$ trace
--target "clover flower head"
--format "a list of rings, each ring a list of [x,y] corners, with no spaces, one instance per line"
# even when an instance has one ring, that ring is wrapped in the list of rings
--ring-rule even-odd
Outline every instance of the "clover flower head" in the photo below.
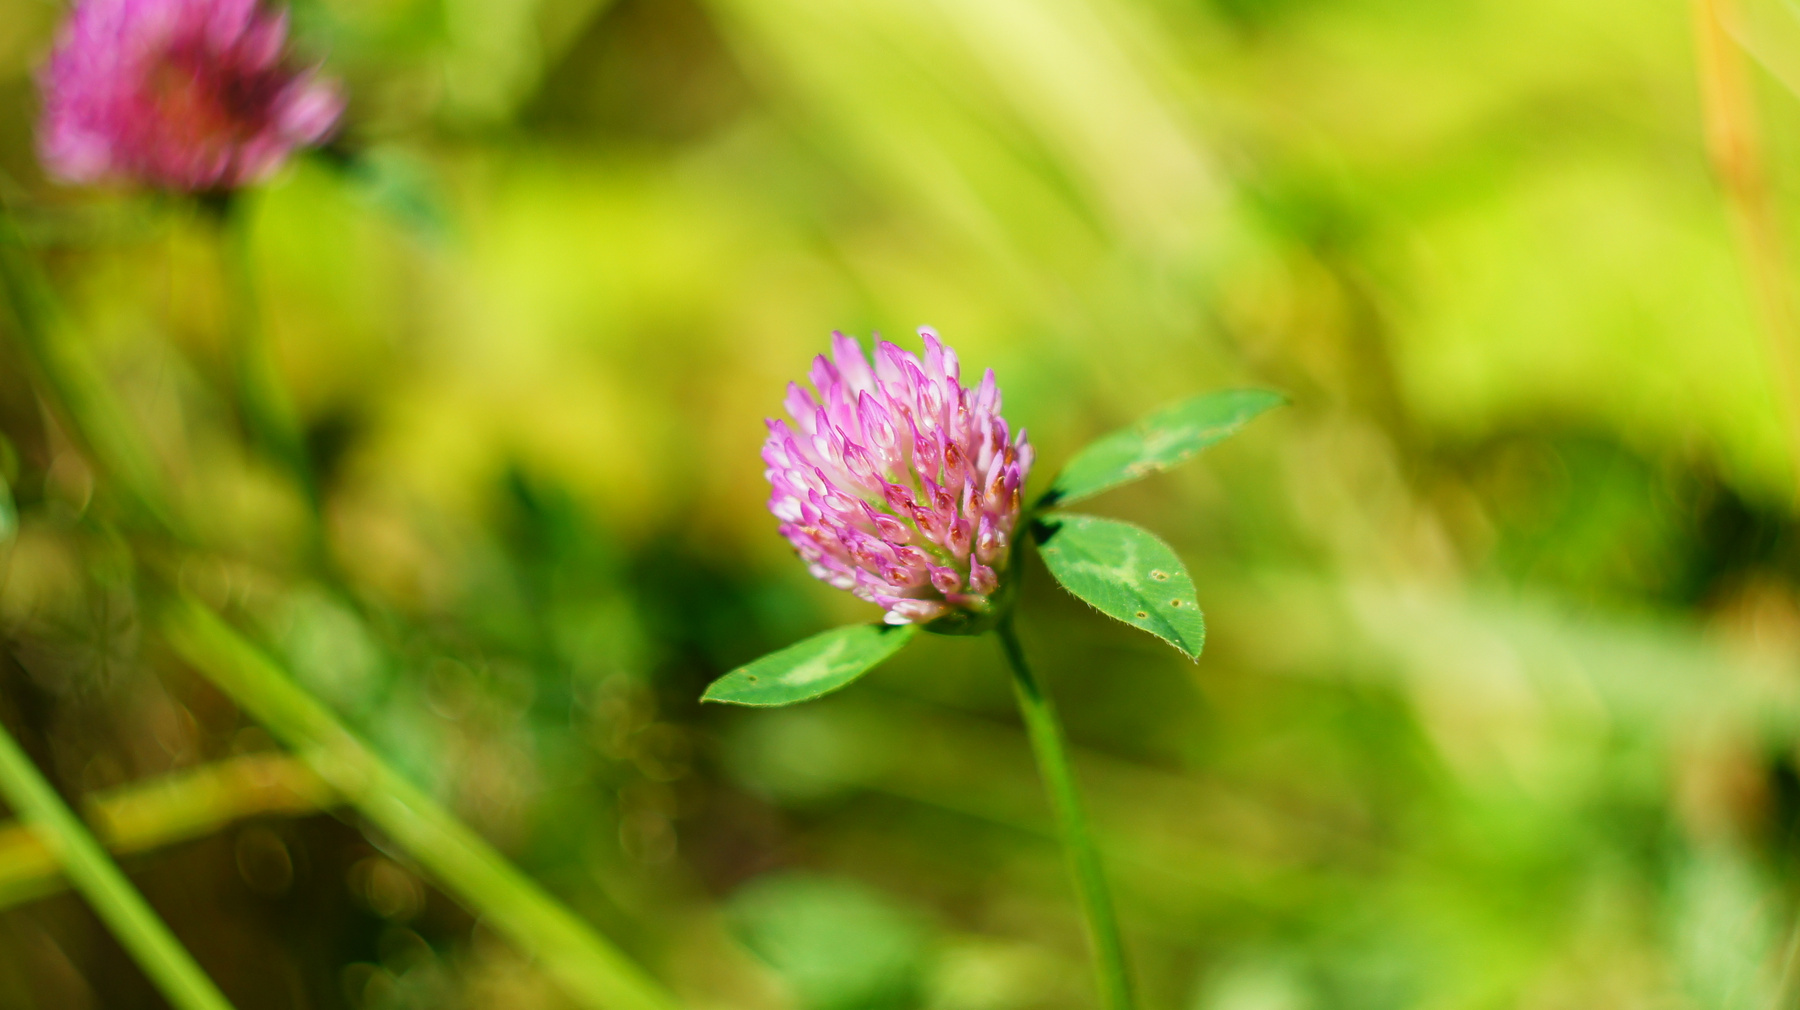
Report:
[[[781,521],[779,532],[790,541],[816,577],[885,608],[887,624],[924,623],[959,612],[987,613],[1005,572],[1033,452],[1023,429],[1013,438],[1001,413],[1001,394],[991,369],[974,389],[962,385],[958,357],[929,329],[921,329],[923,358],[879,339],[871,362],[856,339],[833,333],[832,357],[816,357],[810,375],[812,390],[791,382],[784,405],[793,422],[771,419],[762,454],[772,488],[769,510]]]
[[[80,0],[62,27],[41,80],[45,108],[39,136],[40,156],[51,173],[67,182],[129,181],[158,188],[192,192],[227,190],[260,180],[279,167],[294,150],[322,142],[336,126],[345,105],[338,88],[288,61],[286,15],[263,8],[257,0]]]

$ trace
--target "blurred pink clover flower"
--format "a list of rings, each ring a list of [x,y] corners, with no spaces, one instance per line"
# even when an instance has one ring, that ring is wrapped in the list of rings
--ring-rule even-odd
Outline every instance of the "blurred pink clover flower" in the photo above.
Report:
[[[70,183],[126,181],[169,190],[200,192],[229,190],[261,180],[279,167],[294,150],[318,144],[337,126],[345,104],[338,87],[291,63],[287,52],[288,26],[285,13],[265,9],[255,0],[80,0],[60,30],[51,58],[40,79],[45,102],[38,149],[51,174]]]

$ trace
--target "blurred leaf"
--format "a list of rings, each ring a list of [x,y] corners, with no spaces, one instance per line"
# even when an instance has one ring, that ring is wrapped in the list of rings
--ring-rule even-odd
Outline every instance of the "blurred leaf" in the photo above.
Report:
[[[1759,1007],[1792,1005],[1789,1000],[1776,998],[1765,968],[1778,949],[1779,926],[1771,910],[1769,882],[1759,878],[1755,867],[1740,853],[1722,847],[1694,852],[1684,865],[1675,868],[1671,898],[1676,966],[1694,1006],[1707,1010],[1751,1010]]]
[[[341,601],[321,590],[299,589],[285,601],[283,626],[279,639],[283,657],[299,682],[335,705],[359,716],[366,715],[380,698],[386,674],[381,649],[356,613]]]
[[[1771,74],[1793,92],[1800,95],[1800,8],[1791,0],[1744,0],[1732,9],[1723,11],[1727,30],[1738,43]]]
[[[1193,1010],[1307,1010],[1317,1004],[1297,966],[1281,959],[1264,957],[1221,966],[1210,972],[1193,1003]]]
[[[371,208],[385,214],[419,239],[431,244],[441,244],[451,237],[453,229],[441,188],[428,163],[402,152],[389,148],[352,152],[326,151],[325,161],[349,183],[356,196]]]
[[[1151,532],[1128,523],[1084,515],[1058,515],[1038,523],[1038,538],[1046,566],[1065,589],[1106,614],[1168,641],[1191,659],[1197,659],[1204,643],[1205,627],[1192,580],[1175,551]]]
[[[731,900],[727,913],[747,946],[791,985],[798,1005],[806,1010],[874,1010],[911,1004],[924,944],[924,932],[912,918],[879,895],[853,882],[796,874],[764,876],[743,887]]]
[[[756,706],[782,706],[818,697],[847,685],[902,648],[917,631],[913,625],[859,625],[836,628],[765,656],[718,679],[707,690],[701,700]]]
[[[1168,406],[1128,428],[1102,438],[1079,452],[1064,468],[1039,504],[1049,506],[1076,501],[1184,462],[1202,450],[1232,434],[1261,413],[1286,401],[1280,394],[1262,390],[1232,390],[1205,394]]]
[[[0,544],[10,541],[17,531],[18,521],[16,506],[4,473],[0,473]]]

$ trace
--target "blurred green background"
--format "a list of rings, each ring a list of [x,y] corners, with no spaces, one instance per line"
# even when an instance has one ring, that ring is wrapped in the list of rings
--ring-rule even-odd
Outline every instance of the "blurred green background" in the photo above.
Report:
[[[323,490],[325,563],[312,547],[306,499],[247,443],[229,398],[217,235],[192,206],[47,183],[32,156],[36,69],[61,11],[47,0],[0,0],[0,188],[201,537],[175,556],[123,523],[117,495],[43,407],[12,333],[0,332],[0,509],[0,712],[69,797],[105,797],[193,770],[277,757],[275,742],[173,653],[148,615],[164,576],[234,617],[380,750],[699,1010],[1001,1010],[1093,1006],[1082,926],[994,643],[931,638],[836,696],[777,712],[699,706],[703,686],[739,663],[872,609],[807,577],[763,509],[762,422],[833,329],[901,338],[935,325],[972,370],[992,366],[1039,451],[1038,488],[1088,439],[1184,394],[1240,384],[1282,389],[1295,401],[1188,467],[1092,504],[1162,532],[1189,561],[1212,634],[1199,664],[1065,597],[1035,563],[1026,571],[1021,634],[1065,712],[1147,1007],[1165,1010],[1791,1007],[1800,875],[1800,535],[1779,390],[1724,197],[1708,161],[1689,7],[1603,0],[306,0],[293,8],[298,38],[352,94],[343,153],[303,159],[247,200],[261,306]],[[241,1009],[569,1007],[528,950],[503,940],[353,811],[257,799],[246,778],[196,815],[204,827],[122,857],[133,878]],[[0,891],[0,1007],[114,1010],[163,1004],[81,900],[42,881]],[[1800,14],[1764,0],[1742,22],[1778,207],[1800,162]]]

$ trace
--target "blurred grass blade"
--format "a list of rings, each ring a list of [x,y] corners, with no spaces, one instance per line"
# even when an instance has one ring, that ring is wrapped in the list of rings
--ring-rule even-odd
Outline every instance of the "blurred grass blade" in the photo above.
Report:
[[[244,709],[312,765],[321,778],[421,864],[447,890],[542,964],[582,1005],[600,1010],[669,1010],[678,1005],[672,995],[425,792],[396,772],[262,652],[217,616],[189,598],[178,599],[165,613],[165,632],[177,651]]]
[[[1207,393],[1172,405],[1143,418],[1133,426],[1104,437],[1088,445],[1066,464],[1039,505],[1045,507],[1073,502],[1183,463],[1205,448],[1233,434],[1258,415],[1285,402],[1285,398],[1274,392],[1250,389]]]
[[[719,678],[706,691],[701,700],[753,706],[781,706],[815,698],[848,685],[902,648],[916,633],[916,626],[871,624],[838,627],[762,657]]]
[[[1056,580],[1072,594],[1112,617],[1164,639],[1192,659],[1197,659],[1204,644],[1205,626],[1192,580],[1176,552],[1151,532],[1125,522],[1075,514],[1059,514],[1040,521],[1036,526],[1042,558]]]
[[[146,851],[212,834],[230,823],[254,816],[306,814],[334,805],[337,797],[306,764],[286,755],[253,754],[131,785],[89,798],[86,812],[100,841],[115,855]],[[25,825],[0,826],[0,910],[60,891],[67,881],[51,847]]]
[[[70,880],[176,1010],[230,1010],[230,1004],[163,923],[73,812],[65,805],[9,732],[0,726],[0,793],[60,859]]]
[[[18,528],[18,518],[16,504],[4,473],[0,471],[0,544],[4,544],[11,540]]]
[[[54,402],[62,411],[61,420],[97,463],[121,482],[130,498],[157,523],[179,535],[182,529],[162,492],[163,485],[154,457],[135,424],[127,417],[82,343],[71,334],[43,274],[29,254],[7,208],[0,203],[0,291],[8,304],[11,327],[19,338],[26,360],[54,395]]]
[[[1792,0],[1737,0],[1732,8],[1720,11],[1726,32],[1773,76],[1794,94],[1800,95],[1800,7]]]
[[[1783,226],[1766,158],[1754,88],[1741,41],[1728,38],[1730,26],[1738,21],[1737,5],[1730,0],[1693,0],[1694,26],[1703,123],[1710,157],[1732,219],[1734,235],[1755,300],[1774,386],[1785,424],[1791,466],[1800,467],[1800,320],[1796,316]]]

